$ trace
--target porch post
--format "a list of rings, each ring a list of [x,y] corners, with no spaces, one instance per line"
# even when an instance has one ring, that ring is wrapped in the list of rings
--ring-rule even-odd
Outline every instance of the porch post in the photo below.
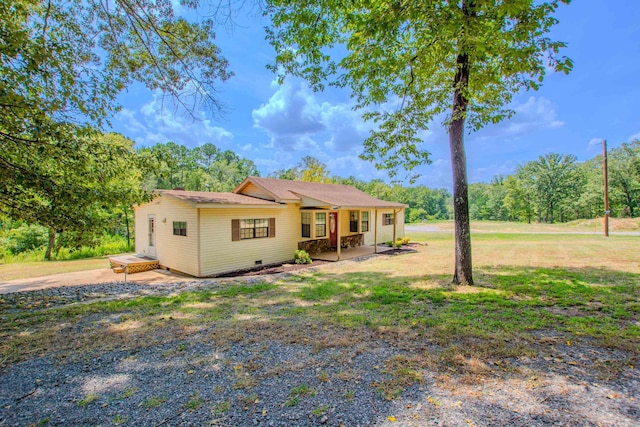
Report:
[[[393,211],[393,241],[392,246],[395,251],[396,248],[396,243],[397,239],[396,234],[397,214],[395,208]]]
[[[378,210],[376,207],[374,217],[374,253],[376,253],[378,252],[377,243],[377,232],[378,214]]]
[[[336,213],[336,223],[337,243],[337,261],[340,261],[341,257],[341,242],[340,225],[340,221],[339,214],[340,216],[340,211],[339,209]]]

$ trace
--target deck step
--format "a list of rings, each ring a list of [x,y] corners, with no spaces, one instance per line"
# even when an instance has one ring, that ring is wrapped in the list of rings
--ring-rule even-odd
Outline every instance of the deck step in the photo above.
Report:
[[[113,270],[114,273],[124,273],[125,270],[124,267],[120,266],[121,267],[114,267]]]

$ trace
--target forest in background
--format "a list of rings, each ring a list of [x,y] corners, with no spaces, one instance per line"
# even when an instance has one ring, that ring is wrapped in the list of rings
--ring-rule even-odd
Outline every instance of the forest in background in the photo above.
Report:
[[[105,134],[91,140],[82,155],[48,167],[60,169],[60,179],[69,185],[57,186],[58,191],[28,196],[17,194],[13,209],[5,209],[0,226],[0,254],[4,262],[49,259],[70,259],[124,252],[133,250],[133,205],[148,200],[154,189],[180,188],[196,191],[231,191],[248,175],[260,176],[255,163],[229,150],[221,150],[210,142],[192,149],[172,142],[135,149],[133,141],[117,134]],[[603,196],[603,155],[579,163],[575,156],[550,153],[528,162],[520,164],[512,175],[494,177],[490,183],[474,183],[469,186],[470,215],[472,220],[490,220],[549,223],[601,217],[604,213]],[[405,220],[409,223],[452,218],[452,195],[447,189],[432,189],[422,185],[408,186],[397,183],[387,183],[380,179],[365,180],[333,176],[326,165],[314,157],[306,156],[294,167],[272,172],[269,177],[351,185],[380,199],[408,204]],[[640,215],[640,141],[636,140],[611,150],[608,155],[611,213],[612,217],[636,217]]]

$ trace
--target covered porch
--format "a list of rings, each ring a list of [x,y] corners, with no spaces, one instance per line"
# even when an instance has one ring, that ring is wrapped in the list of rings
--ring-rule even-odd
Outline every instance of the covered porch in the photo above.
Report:
[[[349,247],[340,251],[339,254],[337,250],[321,252],[311,255],[311,258],[315,260],[332,261],[347,260],[372,255],[376,253],[382,253],[393,249],[389,246],[385,245],[362,245],[364,246]]]

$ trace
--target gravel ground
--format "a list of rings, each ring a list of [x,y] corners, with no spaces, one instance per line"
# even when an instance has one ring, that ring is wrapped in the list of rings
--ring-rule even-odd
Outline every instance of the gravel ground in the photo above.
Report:
[[[294,339],[285,332],[279,338],[260,330],[241,330],[233,337],[213,323],[203,328],[159,335],[152,341],[124,349],[115,348],[98,352],[54,352],[0,369],[0,426],[102,426],[117,425],[140,426],[190,426],[211,425],[234,426],[589,426],[640,426],[640,383],[635,366],[637,355],[584,343],[570,343],[554,332],[538,336],[539,355],[498,361],[489,366],[483,362],[439,368],[412,365],[413,356],[441,352],[436,345],[409,336],[394,337],[364,329],[323,331],[318,325],[297,324],[290,327],[310,338]],[[169,295],[191,289],[227,286],[236,280],[218,279],[140,287],[118,283],[94,285],[3,295],[5,307],[37,308],[143,295]],[[118,315],[90,314],[80,321],[78,327],[88,328],[105,321],[116,326],[124,321]],[[402,385],[395,399],[387,400],[380,389]],[[418,372],[419,377],[402,384],[391,380],[406,378],[403,368]],[[318,345],[325,331],[335,338],[335,342]],[[246,277],[241,281],[251,284],[266,278]]]

